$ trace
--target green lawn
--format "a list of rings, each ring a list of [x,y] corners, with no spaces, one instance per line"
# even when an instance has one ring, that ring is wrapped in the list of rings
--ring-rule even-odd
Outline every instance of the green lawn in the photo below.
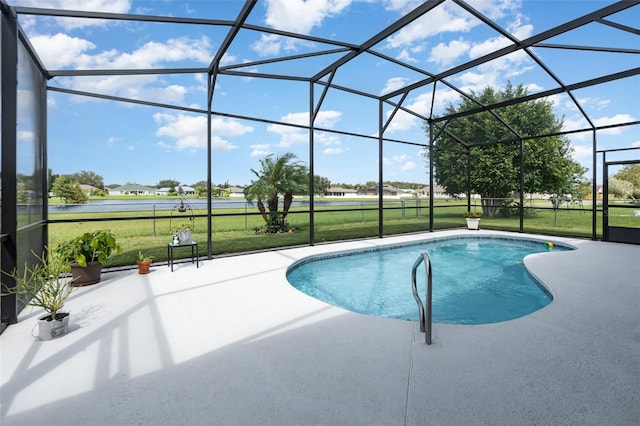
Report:
[[[172,235],[170,226],[187,219],[174,217],[169,218],[166,213],[156,217],[150,217],[148,212],[130,212],[78,214],[67,213],[51,215],[50,220],[79,220],[74,223],[51,223],[49,229],[49,245],[53,247],[83,232],[106,228],[115,233],[124,252],[110,258],[106,266],[134,265],[139,249],[151,256],[157,261],[167,261],[167,245]],[[288,218],[289,225],[296,228],[296,232],[264,235],[255,233],[254,229],[263,225],[263,220],[255,208],[246,214],[244,208],[215,209],[211,222],[212,228],[212,251],[214,255],[254,251],[280,247],[310,244],[309,212],[303,208],[294,208]],[[331,207],[317,203],[314,218],[315,223],[314,238],[316,243],[378,236],[378,208],[356,205]],[[546,208],[543,201],[527,211],[524,221],[524,231],[538,234],[591,238],[592,219],[590,206],[584,210],[575,208],[562,208],[558,210],[558,226],[555,226],[555,211]],[[429,230],[429,210],[424,199],[418,207],[415,200],[404,203],[404,209],[399,201],[385,205],[383,220],[383,235],[389,235]],[[464,227],[465,200],[453,201],[436,201],[433,221],[435,230]],[[482,217],[480,225],[481,229],[519,231],[519,217]],[[200,255],[206,254],[207,231],[206,211],[196,211],[192,238],[200,243]],[[640,217],[634,217],[632,208],[621,208],[610,211],[610,225],[640,227]],[[597,214],[597,236],[601,237],[602,213]],[[107,219],[118,218],[133,218],[128,220],[90,221],[97,218]]]

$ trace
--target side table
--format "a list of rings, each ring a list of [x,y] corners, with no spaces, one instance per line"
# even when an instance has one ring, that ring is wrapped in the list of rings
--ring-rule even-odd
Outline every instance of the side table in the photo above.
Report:
[[[167,256],[168,254],[168,265],[173,273],[174,257],[174,249],[180,247],[191,247],[191,260],[193,264],[195,258],[196,267],[199,268],[199,252],[198,243],[195,241],[191,241],[189,242],[173,244],[175,243],[168,243]]]

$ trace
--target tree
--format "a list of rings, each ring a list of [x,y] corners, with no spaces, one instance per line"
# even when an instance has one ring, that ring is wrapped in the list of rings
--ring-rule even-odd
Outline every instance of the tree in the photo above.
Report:
[[[52,169],[48,168],[47,171],[48,178],[47,179],[48,185],[47,192],[52,192],[52,188],[53,184],[59,175],[55,174],[53,174]]]
[[[179,181],[168,179],[164,179],[166,180],[161,180],[157,183],[156,187],[159,188],[167,188],[174,189],[180,185]]]
[[[86,202],[88,199],[87,195],[81,189],[78,182],[69,181],[65,176],[59,176],[54,182],[52,186],[52,191],[54,195],[60,198],[64,203],[77,204]]]
[[[272,233],[286,231],[288,227],[286,219],[295,194],[308,193],[308,186],[309,172],[306,166],[296,161],[296,156],[291,153],[286,153],[281,156],[269,155],[260,160],[261,169],[258,171],[251,169],[257,180],[252,180],[251,184],[244,189],[245,198],[251,203],[256,200],[257,207],[266,223],[266,232]],[[281,215],[279,211],[279,194],[283,194],[283,207]]]
[[[616,196],[623,198],[631,198],[635,203],[640,205],[640,164],[631,164],[625,166],[609,180],[609,191]]]
[[[471,174],[470,181],[471,191],[480,195],[484,215],[493,217],[502,205],[499,199],[508,198],[513,191],[518,192],[520,188],[519,176],[520,162],[520,142],[496,143],[517,137],[487,110],[451,120],[447,125],[446,130],[471,146]],[[586,170],[571,158],[572,150],[568,139],[563,136],[549,136],[524,140],[524,192],[537,193],[564,194]],[[466,147],[444,131],[436,137],[434,155],[434,178],[451,195],[467,192],[467,162]],[[540,134],[551,134],[561,131],[562,121],[553,114],[553,104],[547,100],[536,100],[510,105],[499,109],[495,112],[522,137],[531,137]],[[515,87],[510,84],[500,93],[488,86],[479,96],[472,95],[482,104],[488,105],[523,97],[528,93],[522,85]],[[477,108],[477,103],[465,98],[458,107],[451,105],[446,109],[446,115],[458,113]]]
[[[99,189],[104,189],[104,184],[103,177],[93,172],[89,171],[81,171],[77,172],[70,176],[70,180],[78,182],[80,184],[84,184],[93,186]]]
[[[326,193],[329,188],[331,187],[331,181],[327,178],[322,176],[316,175],[314,177],[314,192],[321,194],[322,194]]]
[[[207,185],[199,182],[194,185],[195,195],[198,197],[207,197]]]

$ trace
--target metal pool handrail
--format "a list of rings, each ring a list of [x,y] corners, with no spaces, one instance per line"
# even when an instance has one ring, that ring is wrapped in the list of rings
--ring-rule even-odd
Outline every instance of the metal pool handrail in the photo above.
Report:
[[[421,253],[421,254],[414,263],[412,269],[412,291],[419,308],[420,324],[420,331],[425,333],[425,343],[430,346],[431,342],[432,326],[432,273],[429,255],[426,253]],[[423,261],[426,269],[426,310],[423,306],[422,301],[418,295],[416,277],[417,268]]]

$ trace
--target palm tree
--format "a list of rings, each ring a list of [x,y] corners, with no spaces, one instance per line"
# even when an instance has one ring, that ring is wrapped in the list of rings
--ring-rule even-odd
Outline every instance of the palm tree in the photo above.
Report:
[[[260,160],[261,170],[250,169],[258,179],[253,181],[244,190],[245,198],[251,203],[256,200],[258,209],[267,225],[268,232],[276,232],[286,230],[286,217],[292,203],[294,194],[307,193],[309,172],[306,166],[296,161],[297,157],[292,153],[286,153],[280,156],[269,155]],[[283,195],[284,202],[282,215],[278,213],[279,195]],[[265,210],[265,201],[267,206]]]

